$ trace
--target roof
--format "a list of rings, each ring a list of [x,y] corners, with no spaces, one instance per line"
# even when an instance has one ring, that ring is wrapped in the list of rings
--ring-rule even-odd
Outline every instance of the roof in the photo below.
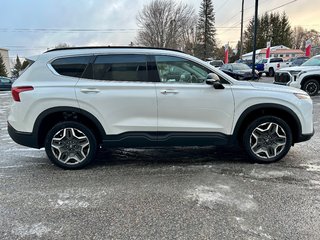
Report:
[[[273,53],[273,51],[283,49],[281,50],[291,49],[283,45],[276,45],[278,46],[274,46],[270,47],[270,49]],[[256,54],[265,53],[266,53],[266,48],[262,48],[264,49],[256,49]],[[250,52],[242,55],[243,57],[250,56],[254,53],[252,52]]]
[[[150,49],[167,50],[179,52],[183,52],[182,51],[174,49],[165,48],[147,47],[142,47],[120,46],[83,46],[81,47],[75,47],[61,48],[57,48],[46,51],[45,53],[49,52],[65,50],[72,50],[89,49]]]
[[[283,54],[290,53],[301,54],[305,53],[301,50],[299,49],[274,49],[276,50],[271,50],[271,53],[278,54]],[[263,49],[259,52],[263,54],[264,53],[266,53],[266,50],[268,49]]]

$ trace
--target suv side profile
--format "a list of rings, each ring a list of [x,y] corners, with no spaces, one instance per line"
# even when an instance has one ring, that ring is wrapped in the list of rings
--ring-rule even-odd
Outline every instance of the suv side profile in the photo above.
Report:
[[[270,84],[238,81],[212,66],[201,60],[181,52],[163,49],[123,47],[86,47],[82,48],[56,49],[48,51],[33,59],[33,64],[14,82],[12,90],[13,102],[8,119],[8,131],[13,140],[20,144],[35,148],[44,147],[49,158],[55,164],[66,169],[79,169],[94,161],[98,146],[115,147],[196,146],[211,145],[219,146],[226,145],[242,145],[250,157],[254,162],[267,163],[278,161],[285,156],[293,144],[310,139],[313,134],[313,107],[311,98],[303,91],[298,89]]]

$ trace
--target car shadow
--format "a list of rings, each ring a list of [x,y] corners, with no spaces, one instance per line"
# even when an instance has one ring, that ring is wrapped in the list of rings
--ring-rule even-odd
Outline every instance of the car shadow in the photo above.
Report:
[[[146,148],[142,149],[138,148],[124,148],[104,149],[100,149],[97,154],[95,162],[89,167],[97,167],[102,165],[106,166],[115,165],[135,165],[139,166],[152,165],[205,165],[209,163],[221,164],[230,163],[252,163],[242,148],[232,147],[168,147],[166,148]]]

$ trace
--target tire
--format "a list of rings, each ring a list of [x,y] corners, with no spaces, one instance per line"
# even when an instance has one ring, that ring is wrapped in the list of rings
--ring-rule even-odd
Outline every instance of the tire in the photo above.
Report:
[[[86,166],[94,160],[97,149],[97,141],[92,132],[89,128],[82,124],[77,122],[67,121],[56,124],[52,129],[48,131],[45,141],[45,149],[48,157],[52,162],[54,164],[64,169],[80,169]]]
[[[316,96],[319,91],[320,85],[318,81],[314,79],[310,79],[308,80],[303,84],[303,88],[301,88],[311,96]]]
[[[270,77],[274,77],[274,69],[273,68],[269,68],[269,75]]]
[[[248,125],[243,136],[243,145],[246,151],[249,156],[254,162],[261,163],[270,163],[275,162],[280,160],[287,154],[291,147],[292,143],[292,132],[289,126],[286,122],[279,118],[274,116],[264,116],[255,120]]]

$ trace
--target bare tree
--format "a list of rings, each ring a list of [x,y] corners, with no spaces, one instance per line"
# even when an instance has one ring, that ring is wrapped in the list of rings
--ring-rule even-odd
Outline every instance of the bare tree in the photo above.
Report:
[[[300,26],[295,26],[293,30],[293,42],[292,44],[294,49],[300,49],[304,50],[305,48],[304,43],[306,40],[306,38],[307,30],[303,28]]]
[[[138,33],[137,40],[138,43],[145,46],[155,47],[176,48],[174,49],[185,47],[180,45],[183,44],[186,36],[186,26],[190,26],[191,23],[195,14],[194,8],[186,4],[179,3],[179,5],[172,0],[154,0],[149,4],[144,6],[143,10],[137,14],[137,18],[138,26],[143,29]]]

